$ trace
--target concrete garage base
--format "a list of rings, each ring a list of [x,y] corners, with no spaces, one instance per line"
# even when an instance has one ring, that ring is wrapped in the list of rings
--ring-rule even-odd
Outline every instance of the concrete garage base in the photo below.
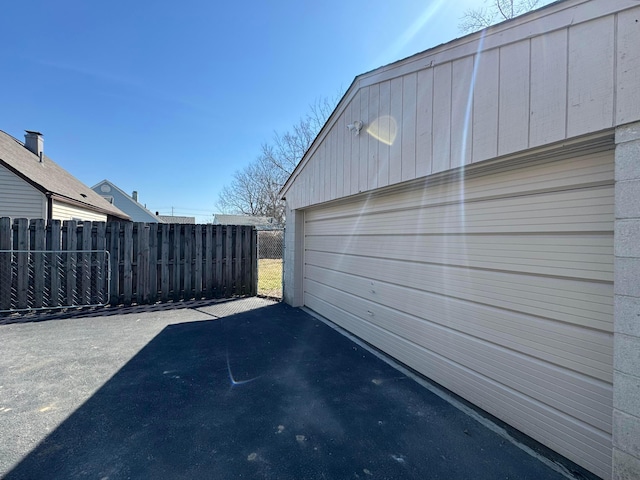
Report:
[[[319,320],[287,305],[249,299],[262,308],[242,308],[243,301],[186,309],[91,318],[77,318],[0,326],[0,432],[0,475],[7,479],[139,478],[382,479],[561,479],[567,477],[537,460]]]

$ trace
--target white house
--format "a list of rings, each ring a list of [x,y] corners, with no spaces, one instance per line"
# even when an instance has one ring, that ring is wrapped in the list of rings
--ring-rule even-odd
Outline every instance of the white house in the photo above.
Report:
[[[129,220],[127,215],[108,202],[65,170],[44,154],[44,140],[39,132],[27,131],[24,143],[0,130],[0,217],[70,220],[105,221],[112,219]]]
[[[138,202],[138,192],[136,191],[130,196],[109,180],[105,179],[92,187],[92,190],[122,211],[126,213],[134,222],[159,223],[165,223],[155,215],[144,206]]]
[[[286,201],[285,301],[316,312],[588,470],[605,479],[640,479],[640,2],[636,0],[566,0],[356,77],[281,192]]]

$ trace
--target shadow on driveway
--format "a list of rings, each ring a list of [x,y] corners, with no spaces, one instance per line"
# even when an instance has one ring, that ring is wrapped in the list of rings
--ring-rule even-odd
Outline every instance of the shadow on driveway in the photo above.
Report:
[[[356,479],[556,479],[565,478],[509,443],[328,326],[301,311],[279,304],[215,320],[168,325],[90,398],[7,474],[6,479],[142,478],[201,479]]]

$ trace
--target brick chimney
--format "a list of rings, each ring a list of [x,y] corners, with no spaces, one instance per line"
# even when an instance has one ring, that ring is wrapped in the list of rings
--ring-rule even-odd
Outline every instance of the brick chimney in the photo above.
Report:
[[[25,137],[25,147],[33,153],[39,157],[39,161],[43,163],[43,147],[44,141],[42,133],[35,131],[30,131],[26,130]]]

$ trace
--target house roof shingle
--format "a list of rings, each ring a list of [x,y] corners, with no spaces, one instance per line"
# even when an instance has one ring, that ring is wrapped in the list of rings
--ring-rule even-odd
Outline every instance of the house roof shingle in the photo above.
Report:
[[[114,206],[57,164],[47,156],[43,154],[43,159],[41,163],[38,156],[25,147],[23,143],[0,129],[0,163],[42,192],[60,201],[82,206],[88,209],[120,218],[129,220],[129,216]]]

